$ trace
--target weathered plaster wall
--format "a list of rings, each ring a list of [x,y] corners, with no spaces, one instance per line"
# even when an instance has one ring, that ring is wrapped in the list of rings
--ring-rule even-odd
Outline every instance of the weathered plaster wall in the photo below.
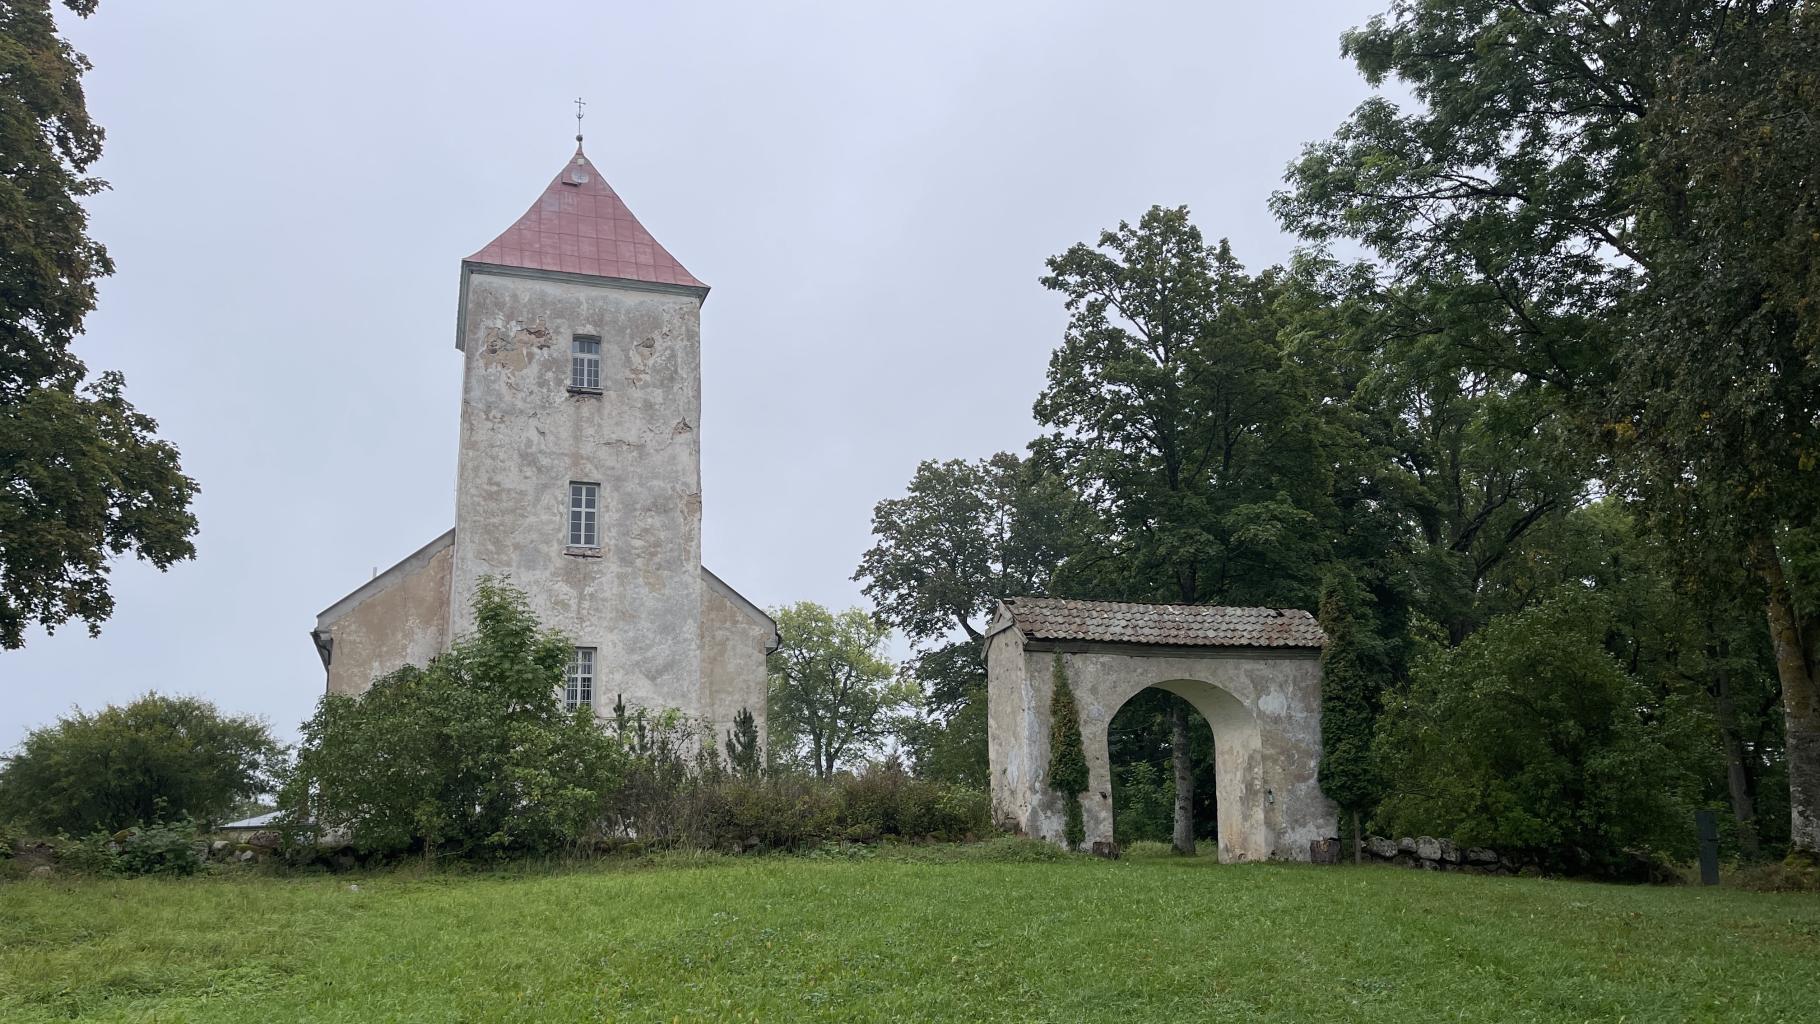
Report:
[[[1309,842],[1337,834],[1336,809],[1316,784],[1320,752],[1320,668],[1317,652],[1264,649],[1207,649],[1207,653],[1158,653],[1139,647],[1058,643],[1078,706],[1091,786],[1081,802],[1087,842],[1113,840],[1113,826],[1107,728],[1119,709],[1140,691],[1155,685],[1182,695],[1207,717],[1215,734],[1220,857],[1224,861],[1309,859]],[[997,634],[988,643],[989,740],[995,814],[1025,833],[1059,841],[1063,833],[1063,805],[1047,784],[1053,649],[1032,649],[1015,628]]]
[[[703,716],[713,723],[716,742],[720,744],[740,709],[750,710],[755,717],[760,738],[765,735],[767,682],[766,652],[775,634],[775,623],[747,603],[703,569],[701,624],[701,656],[704,696]]]
[[[1064,809],[1061,798],[1048,784],[1050,702],[1053,690],[1050,670],[1045,665],[1034,675],[1029,674],[1022,635],[1013,627],[992,635],[987,642],[989,767],[994,822],[1024,834],[1061,841]]]
[[[470,627],[469,597],[479,576],[510,575],[526,582],[529,600],[544,624],[567,632],[578,645],[599,647],[596,705],[605,716],[619,694],[630,704],[702,712],[699,443],[699,292],[470,266],[465,271],[460,341],[465,357],[450,633],[457,636]],[[600,549],[584,554],[566,549],[569,482],[601,484]],[[574,394],[568,390],[572,336],[600,337],[602,394]]]
[[[333,641],[327,684],[329,693],[358,694],[369,688],[372,680],[407,664],[424,665],[448,646],[450,575],[453,558],[451,535],[446,534],[322,613],[316,631]]]

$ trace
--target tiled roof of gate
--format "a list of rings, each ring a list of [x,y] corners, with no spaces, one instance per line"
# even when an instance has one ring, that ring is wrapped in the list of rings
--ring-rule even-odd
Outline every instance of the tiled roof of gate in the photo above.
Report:
[[[578,146],[573,157],[521,218],[486,246],[467,259],[471,262],[518,268],[568,272],[610,278],[705,288],[644,227]]]
[[[1004,602],[1018,628],[1030,639],[1071,640],[1166,645],[1319,648],[1326,639],[1315,617],[1304,610],[1197,605],[1096,602],[1041,598],[1015,598]]]

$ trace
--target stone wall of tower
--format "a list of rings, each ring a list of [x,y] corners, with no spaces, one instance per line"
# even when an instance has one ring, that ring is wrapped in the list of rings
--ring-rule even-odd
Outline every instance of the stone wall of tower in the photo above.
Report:
[[[692,715],[707,712],[702,691],[699,439],[701,290],[470,264],[465,265],[458,342],[465,354],[449,635],[471,628],[470,595],[482,575],[510,575],[544,623],[567,633],[577,645],[599,648],[594,704],[604,716],[621,693],[629,705],[676,708]],[[571,481],[600,484],[600,548],[590,553],[567,548],[567,514]],[[572,337],[580,333],[601,340],[601,394],[574,393],[569,387]]]

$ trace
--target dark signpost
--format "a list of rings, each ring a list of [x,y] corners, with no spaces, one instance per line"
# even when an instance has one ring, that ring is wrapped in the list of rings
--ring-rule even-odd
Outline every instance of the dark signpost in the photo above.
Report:
[[[1699,842],[1699,862],[1702,885],[1717,885],[1719,881],[1717,821],[1715,812],[1710,809],[1700,809],[1695,812],[1696,823]]]

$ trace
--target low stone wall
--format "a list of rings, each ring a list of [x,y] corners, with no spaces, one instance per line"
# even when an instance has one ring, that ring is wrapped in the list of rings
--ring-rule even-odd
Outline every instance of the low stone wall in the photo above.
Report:
[[[1374,836],[1368,838],[1362,846],[1363,859],[1369,862],[1386,863],[1427,870],[1465,871],[1482,873],[1511,874],[1520,870],[1520,865],[1490,849],[1479,847],[1460,847],[1451,840],[1425,836],[1394,839]]]

